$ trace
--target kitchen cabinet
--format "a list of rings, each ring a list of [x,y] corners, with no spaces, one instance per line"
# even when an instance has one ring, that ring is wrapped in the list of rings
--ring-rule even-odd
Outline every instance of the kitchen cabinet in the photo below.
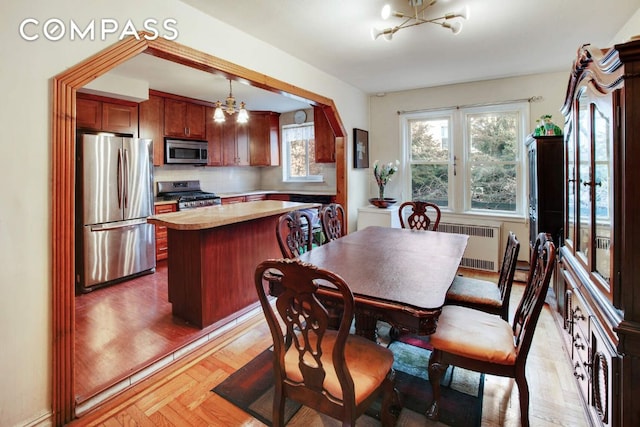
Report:
[[[267,197],[268,201],[269,200],[290,201],[290,195],[288,194],[284,194],[275,193],[271,194],[268,194]]]
[[[315,163],[335,163],[335,135],[323,109],[320,107],[314,107],[314,121],[315,143]]]
[[[251,194],[245,196],[245,200],[246,202],[255,201],[265,200],[267,199],[267,195],[265,194]]]
[[[250,116],[249,125],[249,144],[250,166],[276,166],[280,164],[279,137],[279,113],[271,112],[260,112],[252,111]]]
[[[155,225],[156,241],[156,261],[165,260],[168,256],[168,238],[167,227],[163,225]],[[155,214],[160,214],[174,212],[178,209],[176,203],[170,203],[168,204],[155,205]]]
[[[222,127],[222,144],[223,166],[250,166],[249,151],[249,137],[248,124],[237,123],[235,117],[231,118],[227,117],[227,120],[219,125]]]
[[[245,196],[234,196],[230,197],[222,197],[221,200],[222,204],[225,205],[239,203],[245,202]]]
[[[205,111],[206,117],[206,132],[208,144],[208,166],[223,166],[223,137],[224,125],[220,123],[216,123],[213,119],[215,108],[213,107],[206,107]]]
[[[85,130],[109,132],[127,134],[138,137],[138,108],[137,104],[132,102],[86,94],[78,93],[76,99],[76,124],[77,128]]]
[[[205,106],[184,100],[171,98],[165,98],[164,103],[164,132],[165,136],[189,139],[197,139],[202,140],[206,139],[206,131]]]
[[[139,133],[141,138],[149,138],[153,140],[153,147],[154,151],[153,158],[153,162],[154,166],[164,165],[164,100],[161,96],[149,93],[149,100],[139,103]]]

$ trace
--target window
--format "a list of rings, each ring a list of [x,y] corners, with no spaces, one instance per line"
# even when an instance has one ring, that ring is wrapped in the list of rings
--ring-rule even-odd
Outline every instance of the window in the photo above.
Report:
[[[490,213],[511,216],[524,216],[524,203],[526,192],[523,174],[523,157],[524,131],[529,110],[526,102],[500,105],[443,110],[402,115],[403,142],[405,155],[406,173],[404,179],[405,191],[414,200],[422,200],[434,202],[444,209],[457,213]]]
[[[315,162],[315,150],[314,127],[313,123],[300,125],[291,125],[283,126],[282,130],[283,152],[283,179],[285,182],[306,181],[323,181],[321,164]]]

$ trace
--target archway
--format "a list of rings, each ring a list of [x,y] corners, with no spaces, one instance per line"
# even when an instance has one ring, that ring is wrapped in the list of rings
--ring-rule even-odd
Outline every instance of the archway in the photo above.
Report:
[[[74,276],[75,164],[76,90],[120,64],[141,53],[149,54],[208,72],[222,74],[230,78],[241,80],[257,87],[284,95],[298,97],[313,105],[323,107],[336,136],[336,201],[347,208],[347,163],[346,132],[332,100],[210,55],[165,39],[146,40],[144,32],[135,37],[131,37],[116,44],[54,77],[53,82],[52,175],[52,321],[53,328],[52,351],[52,407],[54,424],[60,426],[75,418],[74,368],[75,308]]]

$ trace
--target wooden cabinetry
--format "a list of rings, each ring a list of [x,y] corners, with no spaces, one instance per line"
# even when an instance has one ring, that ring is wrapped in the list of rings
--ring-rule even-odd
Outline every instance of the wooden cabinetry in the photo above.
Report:
[[[223,136],[224,124],[216,123],[213,119],[214,111],[215,111],[214,107],[206,107],[205,111],[206,127],[206,132],[208,144],[208,166],[223,166]]]
[[[138,107],[136,103],[121,100],[86,94],[78,93],[76,99],[76,124],[77,128],[87,130],[129,134],[135,137],[138,137]]]
[[[267,195],[265,194],[252,194],[251,195],[247,195],[245,196],[245,200],[246,202],[253,201],[267,200]]]
[[[314,107],[314,121],[315,143],[315,163],[331,163],[335,162],[335,135],[331,126],[322,107]]]
[[[245,201],[245,196],[234,196],[230,197],[225,197],[221,198],[221,201],[223,205],[246,202]]]
[[[167,227],[165,226],[155,225],[156,241],[156,261],[167,259],[168,255],[168,240]],[[174,212],[178,209],[175,203],[169,204],[155,205],[155,214],[158,214]]]
[[[241,124],[234,120],[227,119],[224,123],[220,124],[222,127],[222,144],[223,166],[247,166],[250,164],[249,155],[249,139],[248,124]]]
[[[640,183],[640,135],[637,131],[640,114],[640,82],[636,77],[640,69],[640,41],[634,41],[603,50],[587,45],[581,48],[575,61],[563,109],[566,118],[564,198],[564,220],[558,274],[564,293],[559,316],[585,406],[594,425],[615,426],[640,425],[637,395],[640,391],[640,280],[640,199],[636,191]]]
[[[554,238],[554,243],[558,246],[560,241],[563,219],[563,206],[564,148],[562,136],[541,136],[537,137],[529,136],[525,143],[528,152],[529,174],[529,226],[530,230],[529,243],[531,248],[535,242],[536,236],[541,232],[550,233]]]
[[[250,166],[275,166],[279,165],[280,154],[279,153],[279,113],[271,112],[252,112],[249,123],[249,144]]]
[[[141,138],[149,138],[153,140],[153,165],[159,166],[164,164],[164,98],[150,93],[149,100],[139,103],[139,132]]]
[[[206,139],[205,106],[183,100],[170,98],[165,98],[164,103],[164,130],[165,136],[190,139],[198,139],[202,140]]]

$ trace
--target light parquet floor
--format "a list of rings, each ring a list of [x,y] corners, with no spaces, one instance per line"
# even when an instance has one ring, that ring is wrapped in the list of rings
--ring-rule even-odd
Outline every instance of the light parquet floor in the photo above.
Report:
[[[269,329],[260,314],[209,342],[185,357],[71,423],[72,426],[254,426],[263,424],[209,390],[270,345]],[[528,360],[527,375],[531,390],[530,419],[532,426],[584,426],[588,425],[562,341],[550,309],[547,305],[541,316]],[[517,387],[513,380],[487,375],[485,379],[482,422],[482,426],[519,426],[520,419]],[[321,417],[313,411],[302,408],[288,426],[339,426],[338,422]],[[403,413],[399,425],[408,426],[439,425],[428,421],[423,415]],[[515,309],[522,294],[523,285],[516,283],[512,294],[511,311]],[[362,417],[358,422],[359,426],[380,425]]]

